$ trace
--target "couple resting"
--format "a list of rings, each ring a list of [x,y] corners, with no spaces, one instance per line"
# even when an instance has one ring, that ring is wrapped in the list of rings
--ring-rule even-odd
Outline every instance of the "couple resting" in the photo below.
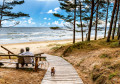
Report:
[[[18,59],[18,63],[20,63],[23,68],[25,63],[26,65],[27,66],[29,66],[27,65],[33,63],[32,64],[34,67],[34,58],[32,57],[19,57]],[[30,49],[29,47],[26,47],[26,52],[24,52],[24,49],[21,49],[19,55],[26,56],[34,56],[34,54],[30,52],[29,53]]]

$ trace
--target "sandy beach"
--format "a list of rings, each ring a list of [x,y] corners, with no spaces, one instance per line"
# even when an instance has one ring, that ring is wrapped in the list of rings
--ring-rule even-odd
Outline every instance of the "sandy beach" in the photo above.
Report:
[[[51,54],[52,50],[53,52],[52,48],[54,47],[58,47],[63,45],[72,44],[72,39],[69,39],[65,40],[59,40],[47,41],[33,42],[18,43],[8,44],[1,44],[0,46],[3,46],[8,49],[12,52],[16,54],[18,54],[19,53],[21,48],[24,48],[25,50],[25,47],[30,47],[30,52],[34,53],[35,54],[39,53],[43,52],[41,53]],[[17,74],[18,74],[22,73],[18,71],[17,70],[5,69],[8,74],[11,70],[12,71],[16,73]],[[0,53],[8,54],[8,52],[4,50],[4,49],[0,47]],[[46,71],[40,71],[39,73],[43,74],[40,76],[40,77],[41,81],[44,76],[45,72]],[[26,72],[27,71],[22,70],[22,72],[23,73],[25,74],[21,76],[27,75]],[[3,73],[2,70],[3,70],[1,67],[0,71],[1,70],[0,72],[4,75],[7,73]],[[29,81],[29,77],[27,80],[23,80],[24,83],[26,83],[26,81]],[[77,39],[76,42],[82,41],[81,40],[81,39]],[[2,78],[7,81],[6,78],[8,77]],[[17,83],[16,80],[14,83],[20,84],[21,83]],[[15,79],[18,80],[19,80],[19,76],[18,78]],[[12,72],[9,74],[14,74]],[[81,77],[82,77],[80,74],[78,75]],[[12,79],[8,81],[9,83]],[[31,78],[33,75],[30,75]],[[37,73],[33,73],[36,74],[37,76]],[[34,82],[36,80],[37,81],[35,78]],[[68,61],[71,63],[69,60]],[[74,56],[76,56],[75,54]],[[31,82],[33,82],[32,80]],[[71,60],[71,57],[70,58]],[[77,71],[77,68],[76,69]]]
[[[49,55],[49,53],[53,47],[55,47],[61,45],[72,44],[73,42],[73,40],[71,39],[66,39],[64,40],[56,40],[42,41],[27,42],[21,43],[16,43],[4,44],[0,44],[0,46],[4,46],[6,48],[13,52],[13,53],[18,54],[19,53],[21,48],[25,49],[25,47],[30,47],[30,51],[35,54],[43,52],[41,53],[48,53]],[[2,48],[0,47],[0,53],[3,53],[8,54],[8,52],[7,52]],[[81,37],[80,39],[76,39],[76,42],[80,42],[81,41]],[[98,39],[103,38],[102,36],[99,36]],[[94,37],[91,37],[91,40],[94,40]],[[86,39],[87,38],[84,38],[84,42]]]
[[[45,74],[46,70],[41,70],[37,72],[33,72],[33,70],[31,71],[27,70],[29,71],[18,69],[19,70],[14,69],[0,68],[0,84],[7,84],[5,83],[10,84],[12,83],[17,84],[22,84],[20,83],[27,84],[40,84]],[[72,40],[68,39],[70,40],[61,40],[49,41],[33,42],[20,43],[8,44],[4,44],[0,45],[1,46],[3,46],[8,49],[12,52],[16,54],[18,54],[19,53],[21,48],[30,47],[30,52],[34,53],[34,54],[42,52],[45,53],[50,53],[52,47],[55,47],[57,45],[61,45],[65,44],[64,45],[69,43],[70,45],[72,42]],[[8,52],[2,48],[0,46],[0,53],[8,54]],[[79,39],[77,40],[76,41],[76,42],[81,40]],[[12,82],[13,79],[15,77],[14,82],[13,80]],[[15,76],[14,77],[13,77],[11,76]],[[31,80],[32,79],[34,80]]]
[[[25,47],[30,47],[30,51],[35,54],[37,53],[41,53],[41,52],[45,53],[49,53],[52,47],[55,47],[57,45],[61,45],[65,44],[63,45],[68,44],[72,44],[72,39],[69,39],[65,40],[59,40],[47,41],[33,42],[18,43],[8,44],[1,44],[0,46],[3,46],[11,51],[16,54],[18,54],[21,48],[25,49]],[[7,53],[4,49],[0,47],[0,53],[4,53],[7,54]],[[76,42],[81,41],[81,39],[77,39]]]

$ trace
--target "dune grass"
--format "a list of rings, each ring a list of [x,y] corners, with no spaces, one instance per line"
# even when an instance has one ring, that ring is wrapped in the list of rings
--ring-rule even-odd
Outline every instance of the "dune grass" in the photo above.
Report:
[[[78,42],[74,44],[70,44],[62,46],[63,45],[54,47],[54,51],[55,53],[59,53],[61,52],[60,56],[64,56],[62,57],[64,58],[74,66],[74,63],[72,63],[73,61],[71,62],[72,59],[66,59],[69,58],[69,56],[74,59],[77,59],[77,55],[76,57],[77,54],[79,59],[79,54],[83,53],[84,52],[86,53],[95,51],[95,50],[97,51],[98,49],[98,51],[103,49],[106,51],[104,52],[102,52],[95,56],[96,60],[98,60],[99,64],[93,66],[93,67],[87,75],[89,75],[90,79],[91,80],[92,80],[94,84],[112,84],[113,79],[117,77],[120,78],[120,70],[119,72],[120,68],[120,62],[115,61],[119,59],[117,58],[120,57],[120,51],[118,49],[120,48],[119,43],[119,42],[116,37],[115,40],[111,40],[110,42],[106,42],[106,38],[104,39],[94,40],[90,41]],[[82,59],[84,60],[79,60],[75,66],[76,67],[77,67],[76,69],[80,68],[78,67],[82,68],[83,64],[84,64],[88,61],[85,61],[90,59],[88,58],[83,59],[85,58]],[[113,48],[113,51],[115,47],[117,50],[110,52],[109,50],[108,53],[105,49],[112,50]],[[91,63],[93,64],[97,63],[95,62]],[[72,57],[74,56],[75,58]],[[84,67],[86,67],[85,65]],[[84,57],[84,54],[83,55]]]
[[[77,51],[87,51],[96,50],[102,48],[119,48],[120,47],[119,43],[117,39],[113,40],[109,41],[111,42],[106,42],[106,39],[100,39],[98,40],[86,41],[82,42],[78,42],[74,44],[70,44],[62,46],[63,45],[53,47],[52,49],[56,51],[58,51],[62,50],[63,51],[62,54],[64,56],[68,56],[66,55]],[[101,56],[101,58],[103,58],[107,56],[108,55],[105,55]]]

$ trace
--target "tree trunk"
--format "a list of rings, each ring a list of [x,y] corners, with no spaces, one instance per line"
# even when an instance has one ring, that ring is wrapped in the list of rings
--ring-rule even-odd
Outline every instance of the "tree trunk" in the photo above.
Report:
[[[94,0],[92,0],[91,3],[92,4],[91,11],[90,22],[89,26],[88,35],[87,41],[90,41],[91,32],[92,24],[93,17],[94,5]]]
[[[73,35],[73,45],[75,42],[75,31],[76,19],[76,0],[74,0],[75,7],[74,12],[74,22]]]
[[[117,18],[118,18],[119,6],[119,0],[118,1],[118,2],[116,14],[114,24],[112,35],[112,39],[114,39],[115,32],[116,28]]]
[[[118,14],[119,15],[119,21],[118,21],[118,40],[119,40],[119,45],[120,45],[120,10]],[[120,4],[120,3],[119,3]],[[119,6],[120,6],[120,5]]]
[[[0,29],[2,27],[1,20],[0,21]]]
[[[106,32],[107,26],[108,14],[109,2],[109,0],[107,0],[107,12],[106,17],[105,28],[104,38],[106,38]]]
[[[80,1],[80,18],[81,28],[82,40],[83,41],[84,41],[83,32],[82,20],[82,15],[81,17],[82,13],[81,9],[82,10],[81,6],[82,6],[81,2]]]
[[[97,31],[98,19],[98,9],[99,5],[99,0],[97,0],[98,2],[97,2],[96,15],[96,20],[95,33],[95,39],[93,40],[97,40]]]
[[[113,10],[111,18],[110,26],[108,34],[107,41],[108,43],[110,40],[110,39],[112,28],[114,17],[116,7],[117,3],[117,0],[115,0]]]
[[[118,29],[118,34],[119,46],[120,44],[120,10],[119,13],[119,18]]]
[[[3,5],[1,11],[0,23],[0,29],[2,26],[2,24],[3,12],[5,0],[3,0]]]

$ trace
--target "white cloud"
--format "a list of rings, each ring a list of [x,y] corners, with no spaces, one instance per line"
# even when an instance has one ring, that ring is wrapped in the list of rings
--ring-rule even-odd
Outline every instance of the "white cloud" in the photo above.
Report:
[[[44,20],[47,20],[47,18],[44,18]]]
[[[48,25],[51,25],[49,22]]]
[[[51,25],[54,26],[64,26],[65,21],[64,23],[64,21],[58,22],[60,21],[54,21],[54,23],[53,21]]]
[[[27,18],[23,18],[21,19],[25,19]]]
[[[35,28],[36,24],[37,23],[33,22],[33,20],[34,19],[30,18],[27,20],[22,18],[21,21],[14,21],[16,20],[8,21],[2,21],[3,26],[6,27],[12,27],[16,26],[25,27],[34,26]]]
[[[28,21],[28,23],[32,23],[32,19],[31,17]]]
[[[58,7],[53,10],[50,10],[46,13],[57,13],[60,8]]]
[[[47,17],[43,18],[45,20],[51,20],[51,18],[45,18]]]
[[[60,19],[58,20],[62,20],[64,19]]]
[[[55,11],[51,10],[50,10],[46,13],[57,13]]]
[[[53,10],[57,11],[61,8],[58,7]]]
[[[35,0],[38,1],[58,1],[56,0]]]
[[[51,20],[51,18],[48,18],[48,20]]]
[[[51,23],[54,25],[58,25],[59,22],[57,21]]]
[[[59,22],[60,21],[53,21],[55,22],[50,22],[46,23],[48,22],[40,23],[39,26],[44,27],[52,27],[56,26],[63,27],[65,23],[66,25],[67,23],[63,21]]]

